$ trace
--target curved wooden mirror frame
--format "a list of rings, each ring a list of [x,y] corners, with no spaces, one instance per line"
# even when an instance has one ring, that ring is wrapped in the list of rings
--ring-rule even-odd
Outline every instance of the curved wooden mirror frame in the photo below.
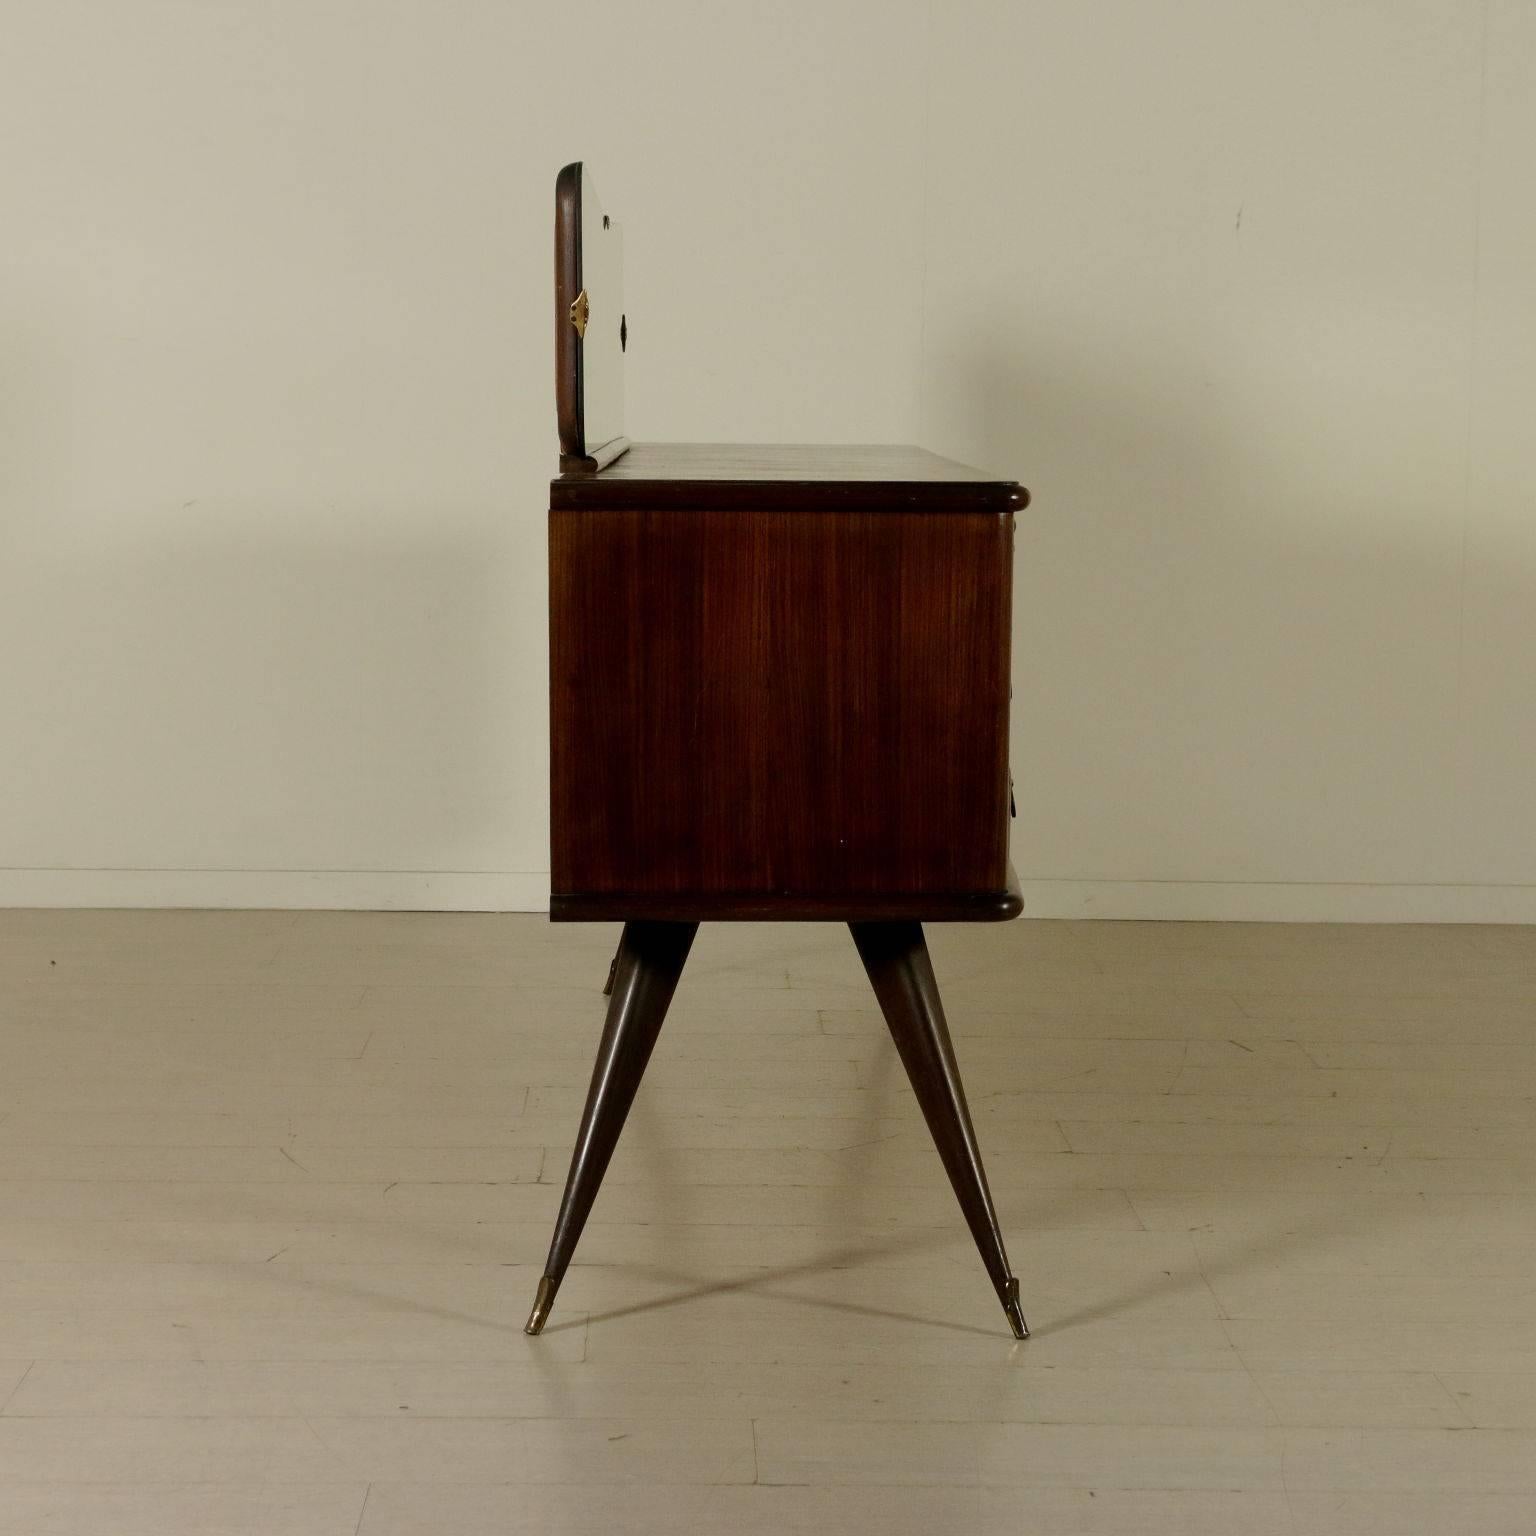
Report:
[[[590,177],[584,175],[581,161],[566,165],[557,176],[554,245],[557,415],[562,471],[600,471],[630,447],[623,430],[622,357],[628,340],[622,290],[622,242],[619,228],[601,210]]]

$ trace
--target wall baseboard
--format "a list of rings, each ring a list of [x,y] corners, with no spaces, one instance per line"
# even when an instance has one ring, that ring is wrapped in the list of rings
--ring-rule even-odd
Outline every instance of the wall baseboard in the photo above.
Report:
[[[366,871],[0,869],[0,907],[412,910],[439,911],[547,911],[550,887],[548,872],[472,872]]]
[[[1367,923],[1455,923],[1536,924],[1536,885],[1287,883],[1175,881],[1118,881],[1024,880],[1022,886],[1026,916],[1041,918],[1092,918],[1126,920]]]
[[[0,869],[0,907],[414,910],[437,911],[546,911],[550,879],[545,871],[508,872]],[[1050,919],[1205,921],[1536,924],[1536,885],[1280,883],[1237,882],[1024,880],[1025,916]]]

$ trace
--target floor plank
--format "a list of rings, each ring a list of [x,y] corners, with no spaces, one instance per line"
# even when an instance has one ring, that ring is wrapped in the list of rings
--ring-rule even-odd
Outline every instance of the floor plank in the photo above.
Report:
[[[1529,1030],[1536,929],[1040,922],[936,928],[930,937],[983,1150],[1035,1337],[1011,1341],[847,938],[836,926],[726,925],[704,930],[549,1329],[536,1341],[521,1332],[571,1152],[617,930],[516,915],[0,911],[0,1532],[401,1536],[533,1532],[1071,1532],[1076,1536],[1521,1535],[1536,1527],[1536,1052]]]

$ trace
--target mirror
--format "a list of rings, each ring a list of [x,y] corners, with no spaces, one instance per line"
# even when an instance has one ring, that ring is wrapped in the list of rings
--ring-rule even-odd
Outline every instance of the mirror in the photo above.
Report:
[[[563,470],[603,468],[629,446],[624,434],[623,360],[629,334],[623,301],[622,234],[617,222],[604,213],[593,180],[579,161],[565,167],[557,178],[555,246],[556,284],[556,366],[557,402]]]
[[[589,174],[583,171],[581,193],[581,278],[588,297],[589,315],[586,331],[581,341],[584,439],[588,456],[596,456],[604,446],[624,435],[623,355],[628,340],[623,301],[622,231],[603,211]]]

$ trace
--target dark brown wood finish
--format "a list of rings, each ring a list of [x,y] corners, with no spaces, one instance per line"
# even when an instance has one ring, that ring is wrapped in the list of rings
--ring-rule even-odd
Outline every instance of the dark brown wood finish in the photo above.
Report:
[[[610,982],[611,991],[605,1024],[551,1245],[526,1332],[540,1333],[575,1250],[663,1022],[697,930],[695,923],[629,922],[625,927]]]
[[[603,441],[588,441],[592,417],[587,404],[590,377],[586,333],[578,332],[572,320],[572,305],[587,287],[589,248],[582,223],[595,206],[590,185],[585,183],[581,162],[565,166],[557,176],[554,248],[555,290],[555,369],[557,420],[561,451],[561,471],[575,473],[602,471],[627,452],[631,443],[622,433]],[[604,215],[595,238],[602,240],[609,221]]]
[[[926,922],[991,922],[1012,920],[1024,911],[1016,877],[1010,866],[1004,890],[951,895],[923,893],[905,895],[835,894],[820,896],[726,893],[705,896],[626,892],[551,895],[551,919],[557,921],[625,921],[633,917],[672,921],[795,921],[912,920]]]
[[[680,465],[678,450],[638,448],[600,476],[562,478],[550,526],[554,914],[559,917],[1005,918],[1019,911],[1008,864],[1007,721],[1012,515],[1019,488],[911,450],[742,449],[692,459],[699,477],[657,481],[646,469]],[[686,501],[693,490],[728,507],[663,510],[661,500]],[[850,508],[839,497],[851,487],[870,500]],[[924,488],[941,489],[944,509],[931,510]],[[583,492],[605,487],[593,506]]]
[[[585,461],[586,453],[582,415],[581,364],[581,342],[570,320],[571,307],[581,289],[581,163],[565,165],[557,176],[554,245],[555,334],[555,378],[558,428],[562,468],[576,468]]]
[[[1008,858],[1010,788],[1007,761],[1013,515],[1030,500],[1019,484],[910,447],[809,445],[585,444],[581,342],[569,320],[582,281],[582,167],[570,165],[557,183],[556,260],[557,395],[563,472],[552,484],[549,526],[553,918],[624,921],[623,937],[607,978],[608,1014],[553,1239],[527,1331],[542,1329],[600,1185],[701,919],[847,921],[963,1211],[1016,1337],[1027,1333],[969,1115],[920,923],[1010,919],[1023,907]]]
[[[900,446],[633,444],[625,456],[598,474],[570,471],[551,483],[551,507],[555,510],[763,510],[840,511],[1017,512],[1029,504],[1029,492],[1018,484],[915,448]]]
[[[1016,1338],[1029,1336],[1019,1301],[1019,1285],[1011,1270],[968,1109],[924,935],[919,924],[910,922],[870,923],[850,923],[852,935],[965,1218]]]

